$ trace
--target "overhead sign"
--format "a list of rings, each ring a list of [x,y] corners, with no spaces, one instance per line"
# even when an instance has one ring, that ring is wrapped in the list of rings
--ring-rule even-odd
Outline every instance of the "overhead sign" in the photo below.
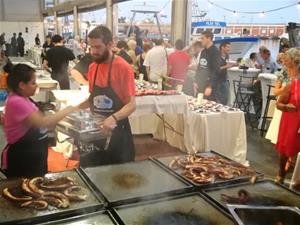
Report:
[[[203,21],[199,22],[194,22],[192,23],[192,27],[226,27],[226,23],[225,22],[217,21]]]

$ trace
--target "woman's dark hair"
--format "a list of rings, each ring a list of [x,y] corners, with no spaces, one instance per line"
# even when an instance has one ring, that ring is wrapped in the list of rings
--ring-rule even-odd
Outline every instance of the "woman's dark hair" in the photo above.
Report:
[[[8,88],[12,91],[16,93],[18,93],[19,84],[20,82],[27,83],[31,80],[34,73],[35,73],[35,69],[25,64],[18,64],[14,66],[13,66],[10,72],[9,72],[7,80]]]
[[[124,48],[126,50],[130,49],[129,48],[126,42],[122,40],[120,40],[119,42],[118,40],[117,47],[117,48],[121,49]]]
[[[88,33],[88,38],[95,39],[101,39],[104,44],[106,45],[113,41],[112,32],[106,27],[102,25],[98,26]]]
[[[249,57],[250,59],[254,59],[256,57],[256,53],[254,52],[252,52]]]

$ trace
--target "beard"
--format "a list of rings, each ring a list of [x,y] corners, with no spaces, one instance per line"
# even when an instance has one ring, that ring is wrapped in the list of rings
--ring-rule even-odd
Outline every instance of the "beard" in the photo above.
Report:
[[[109,51],[106,47],[106,49],[102,55],[93,55],[93,59],[96,63],[100,64],[108,60],[109,58]]]

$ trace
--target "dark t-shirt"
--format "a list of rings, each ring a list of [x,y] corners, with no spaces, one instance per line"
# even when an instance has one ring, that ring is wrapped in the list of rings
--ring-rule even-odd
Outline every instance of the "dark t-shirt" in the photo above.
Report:
[[[40,45],[40,41],[39,37],[35,37],[35,44],[39,46]]]
[[[86,54],[86,55],[82,57],[79,63],[77,63],[73,69],[74,69],[78,71],[83,75],[86,80],[88,80],[88,79],[87,75],[90,64],[93,62],[93,58],[91,54]]]
[[[45,42],[42,47],[44,51],[43,51],[41,56],[43,57],[41,58],[45,58],[46,57],[44,53],[45,51],[45,53],[50,49],[54,47],[54,44],[53,43],[47,44],[49,43]]]
[[[222,82],[226,82],[227,78],[227,69],[220,69],[218,77],[218,81]],[[220,67],[224,66],[228,63],[229,57],[227,54],[225,58],[221,57],[220,58]]]
[[[55,46],[47,51],[46,54],[46,59],[48,62],[48,66],[52,68],[52,74],[54,74],[67,73],[68,69],[69,61],[75,59],[75,57],[72,51],[69,49],[63,46]]]
[[[200,56],[199,63],[195,79],[197,84],[199,88],[199,92],[204,92],[205,88],[209,85],[213,88],[215,87],[217,81],[217,77],[219,72],[220,66],[220,53],[216,46],[213,45],[207,49],[203,49]]]
[[[130,64],[133,64],[133,62],[131,58],[128,53],[124,50],[122,50],[117,54],[124,59],[124,60]]]
[[[23,38],[24,37],[19,36],[17,39],[17,44],[19,48],[23,48],[25,46],[25,42]]]
[[[13,36],[11,39],[11,46],[15,48],[16,46],[17,48],[17,38]]]

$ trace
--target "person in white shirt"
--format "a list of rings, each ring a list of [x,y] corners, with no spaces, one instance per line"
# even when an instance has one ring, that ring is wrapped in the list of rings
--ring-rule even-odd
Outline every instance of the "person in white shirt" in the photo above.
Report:
[[[164,40],[160,39],[155,41],[155,45],[147,54],[144,62],[143,65],[146,66],[148,75],[149,77],[149,81],[157,83],[159,79],[160,79],[167,75],[167,59],[168,55],[166,50],[163,45]]]
[[[76,35],[72,46],[73,52],[76,58],[79,59],[83,56],[84,56],[85,53],[80,44],[80,37],[77,35]]]
[[[249,57],[249,59],[248,57],[245,61],[245,65],[249,67],[250,68],[259,68],[259,66],[257,60],[257,54],[254,52],[252,52]]]

